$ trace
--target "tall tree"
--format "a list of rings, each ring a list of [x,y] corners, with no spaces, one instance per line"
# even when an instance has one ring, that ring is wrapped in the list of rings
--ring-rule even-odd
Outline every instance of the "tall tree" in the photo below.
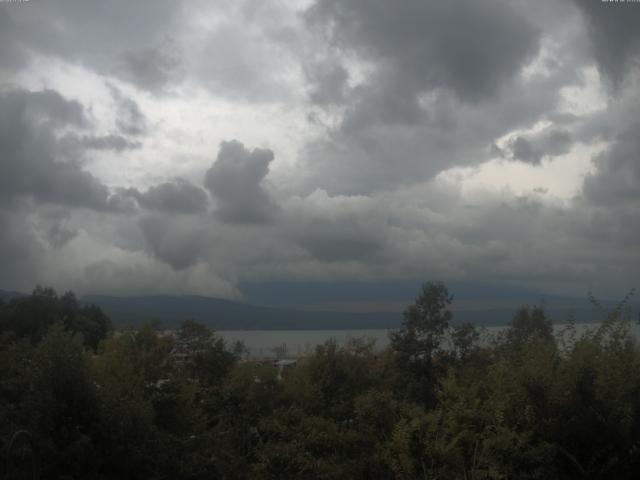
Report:
[[[400,376],[400,387],[406,390],[410,397],[429,403],[433,400],[433,388],[438,372],[436,357],[441,348],[445,333],[453,316],[449,308],[453,298],[444,284],[440,282],[427,282],[423,286],[414,303],[405,310],[402,328],[390,335],[391,345],[395,365]]]

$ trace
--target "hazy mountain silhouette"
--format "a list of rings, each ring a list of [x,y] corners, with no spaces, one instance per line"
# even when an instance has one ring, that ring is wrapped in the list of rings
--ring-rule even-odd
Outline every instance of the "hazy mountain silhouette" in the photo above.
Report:
[[[187,295],[181,296],[172,296],[166,295],[150,296],[121,297],[98,295],[89,295],[82,298],[83,302],[96,304],[102,308],[116,326],[127,324],[135,326],[148,321],[159,321],[167,328],[176,326],[183,320],[190,319],[198,321],[218,330],[251,329],[294,329],[298,330],[313,329],[361,329],[392,328],[400,325],[401,316],[396,313],[381,312],[365,313],[335,312],[321,312],[265,307],[208,297]]]
[[[367,312],[340,311],[335,309],[324,311],[316,304],[313,309],[305,309],[304,305],[295,308],[280,306],[266,306],[195,295],[165,295],[131,296],[86,295],[80,298],[82,303],[99,305],[110,318],[116,328],[127,325],[135,327],[151,321],[159,322],[165,328],[174,328],[187,319],[192,319],[218,330],[318,330],[398,328],[402,320],[402,306],[396,311],[376,311],[374,306]],[[578,322],[594,322],[602,319],[602,315],[584,298],[553,296],[537,296],[506,298],[502,297],[467,295],[463,293],[456,297],[452,306],[454,316],[453,325],[468,322],[482,326],[507,325],[520,305],[543,305],[554,323],[563,323],[573,317]],[[5,301],[27,295],[19,292],[0,290],[0,299]],[[631,303],[627,308],[627,314],[638,319],[639,303]],[[611,310],[616,306],[616,302],[606,300],[600,303],[607,309]]]

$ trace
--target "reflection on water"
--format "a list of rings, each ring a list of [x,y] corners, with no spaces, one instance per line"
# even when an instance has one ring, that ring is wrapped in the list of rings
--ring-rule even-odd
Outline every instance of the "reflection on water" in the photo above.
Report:
[[[249,355],[253,357],[273,357],[277,356],[294,357],[310,353],[319,345],[332,338],[340,345],[344,345],[349,339],[360,338],[367,338],[375,340],[375,348],[381,350],[389,344],[389,329],[370,329],[368,330],[258,330],[236,331],[217,331],[228,343],[239,341],[243,342]],[[501,326],[481,327],[482,339],[487,340],[507,327]],[[589,329],[595,328],[599,324],[589,323],[575,325],[576,333],[579,335]],[[636,323],[631,324],[631,330],[636,336],[640,336],[640,326]],[[556,324],[553,328],[558,331],[566,328],[567,324]]]

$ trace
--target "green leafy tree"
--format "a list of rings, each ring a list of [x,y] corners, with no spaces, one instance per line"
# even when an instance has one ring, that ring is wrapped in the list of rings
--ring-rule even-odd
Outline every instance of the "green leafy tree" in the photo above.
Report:
[[[551,319],[547,318],[545,311],[543,307],[522,307],[516,312],[509,325],[507,332],[507,339],[510,343],[521,345],[529,341],[537,340],[549,342],[553,341],[553,331]]]
[[[454,353],[458,359],[464,362],[470,358],[477,350],[477,343],[480,337],[480,333],[474,324],[469,323],[465,323],[454,328],[451,334],[451,342]]]
[[[40,471],[43,478],[91,478],[100,468],[96,446],[92,437],[97,429],[99,412],[96,388],[90,376],[88,366],[88,358],[80,335],[66,331],[61,323],[55,323],[34,351],[32,375],[30,382],[30,391],[24,404],[31,417],[26,429],[32,432],[38,454]]]
[[[444,284],[440,282],[430,282],[423,285],[420,293],[414,303],[405,310],[402,328],[390,335],[391,347],[394,354],[393,361],[393,372],[397,377],[395,382],[398,387],[406,390],[410,397],[431,404],[434,400],[434,390],[437,379],[444,371],[443,366],[439,364],[437,356],[441,353],[444,337],[453,316],[449,308],[453,298]]]
[[[38,343],[46,334],[48,330],[54,323],[59,322],[69,331],[81,334],[85,344],[95,350],[99,342],[105,338],[111,329],[110,321],[100,308],[94,305],[81,305],[73,293],[68,292],[59,297],[53,288],[37,286],[29,297],[15,298],[0,307],[0,332],[5,336],[14,336],[20,338],[27,338],[33,343]]]

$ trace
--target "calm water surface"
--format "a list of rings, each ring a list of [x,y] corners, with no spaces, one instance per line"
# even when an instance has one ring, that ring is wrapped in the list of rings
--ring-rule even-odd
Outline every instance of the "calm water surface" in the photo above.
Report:
[[[358,338],[369,338],[375,340],[375,348],[381,350],[389,344],[389,333],[393,330],[385,329],[371,329],[369,330],[272,330],[222,331],[216,332],[228,342],[242,341],[247,349],[250,356],[261,357],[275,357],[282,351],[286,357],[294,357],[312,352],[314,348],[332,338],[340,345],[344,345],[349,339]],[[504,326],[482,328],[482,338],[486,339],[504,330]],[[576,330],[579,334],[589,328],[595,328],[598,324],[576,324]],[[636,336],[640,337],[640,327],[635,322],[630,329]],[[553,327],[558,331],[566,327],[563,323]]]

